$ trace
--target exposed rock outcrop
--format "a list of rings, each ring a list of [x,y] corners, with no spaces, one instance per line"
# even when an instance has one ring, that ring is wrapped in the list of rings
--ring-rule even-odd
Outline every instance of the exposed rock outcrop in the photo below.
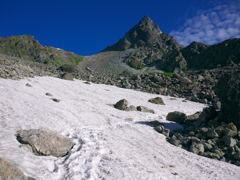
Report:
[[[203,111],[187,116],[183,113],[179,112],[172,112],[168,114],[167,119],[170,119],[175,122],[180,123],[184,126],[184,130],[179,130],[168,132],[166,137],[168,142],[174,145],[182,148],[196,154],[210,158],[223,161],[234,164],[240,166],[240,129],[232,123],[226,123],[222,121],[213,109],[213,107],[208,107],[203,109]],[[153,123],[156,124],[155,130],[160,133],[166,135],[166,132],[164,132],[164,126],[156,122]],[[183,118],[185,115],[185,119]]]
[[[220,79],[215,89],[217,94],[221,101],[221,120],[228,123],[231,122],[235,124],[239,129],[240,127],[240,72],[239,70],[235,70],[228,74],[224,77]]]
[[[234,39],[229,39],[222,42],[209,46],[211,45],[206,45],[202,43],[197,42],[193,42],[188,46],[181,50],[181,51],[183,55],[186,60],[188,68],[203,69],[211,69],[216,68],[219,66],[224,66],[229,65],[240,62],[240,38],[232,38]]]

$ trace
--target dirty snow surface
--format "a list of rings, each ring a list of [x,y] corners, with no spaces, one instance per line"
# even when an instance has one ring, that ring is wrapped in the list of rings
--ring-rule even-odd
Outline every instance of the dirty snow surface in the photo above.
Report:
[[[225,180],[240,179],[240,167],[199,156],[167,143],[164,135],[158,133],[150,126],[149,121],[157,120],[164,123],[169,128],[182,128],[178,124],[166,121],[166,116],[168,112],[175,111],[180,111],[189,115],[194,113],[203,109],[204,105],[192,102],[182,102],[183,99],[171,100],[170,97],[157,95],[100,84],[87,84],[80,80],[68,81],[50,77],[35,77],[17,81],[15,80],[0,79],[0,157],[14,164],[22,170],[25,175],[40,180],[80,180],[89,179],[96,180],[100,179],[113,180],[181,180],[185,179],[200,180],[214,179],[219,180]],[[58,158],[50,156],[37,156],[32,153],[29,148],[20,144],[15,137],[16,131],[21,130],[35,129],[45,127],[58,132],[67,137],[73,140],[76,144],[67,156]],[[138,106],[142,105],[155,110],[155,114],[133,111],[129,112],[118,110],[110,106],[123,98],[127,99],[130,105]],[[160,105],[149,103],[148,100],[157,97],[161,97],[164,101],[166,105]],[[60,102],[54,102],[52,98],[60,99]],[[46,96],[46,93],[50,93],[54,96]],[[28,82],[32,87],[25,86]]]

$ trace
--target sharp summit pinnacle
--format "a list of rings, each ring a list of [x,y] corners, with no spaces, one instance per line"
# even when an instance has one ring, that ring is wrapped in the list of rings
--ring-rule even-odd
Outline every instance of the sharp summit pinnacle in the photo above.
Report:
[[[156,45],[158,42],[162,33],[162,32],[158,26],[151,20],[149,16],[145,15],[139,22],[138,24],[137,24],[125,34],[125,36],[112,46],[107,47],[104,51],[121,51],[132,48],[134,49],[142,47],[150,47]]]

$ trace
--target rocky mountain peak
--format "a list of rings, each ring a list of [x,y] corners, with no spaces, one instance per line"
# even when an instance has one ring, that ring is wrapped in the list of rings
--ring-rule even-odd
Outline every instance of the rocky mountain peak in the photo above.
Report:
[[[139,22],[138,24],[137,24],[126,33],[124,37],[117,42],[117,43],[112,46],[107,47],[104,51],[122,51],[128,49],[134,49],[142,47],[151,47],[156,46],[158,45],[161,38],[160,36],[162,33],[162,32],[158,26],[151,20],[149,16],[145,15]]]
[[[135,30],[139,30],[137,29],[144,31],[153,31],[157,33],[157,34],[161,34],[162,33],[159,27],[155,24],[154,23],[150,18],[148,15],[145,15],[134,28]]]
[[[160,30],[159,26],[152,21],[149,16],[145,15],[142,19],[125,34],[123,38],[122,38],[115,44],[106,48],[101,52],[109,52],[114,51],[125,52],[125,56],[120,60],[129,66],[129,67],[140,70],[147,66],[155,67],[158,69],[164,69],[168,71],[174,71],[176,67],[179,69],[185,69],[186,65],[185,60],[182,56],[180,50],[184,47],[178,43],[170,36],[164,33]]]

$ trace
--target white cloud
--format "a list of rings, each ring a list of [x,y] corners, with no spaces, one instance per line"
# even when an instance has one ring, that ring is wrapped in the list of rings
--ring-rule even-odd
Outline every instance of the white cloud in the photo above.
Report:
[[[217,38],[221,40],[221,39],[225,39],[229,36],[228,35],[226,31],[226,29],[222,28],[220,29],[218,29],[216,37]]]
[[[181,44],[185,46],[189,45],[193,41],[201,42],[209,45],[224,41],[225,40],[231,38],[240,38],[240,8],[236,6],[228,4],[230,5],[220,5],[210,9],[204,11],[198,12],[196,16],[192,18],[186,19],[185,23],[177,30],[174,30],[169,33],[177,41]]]

